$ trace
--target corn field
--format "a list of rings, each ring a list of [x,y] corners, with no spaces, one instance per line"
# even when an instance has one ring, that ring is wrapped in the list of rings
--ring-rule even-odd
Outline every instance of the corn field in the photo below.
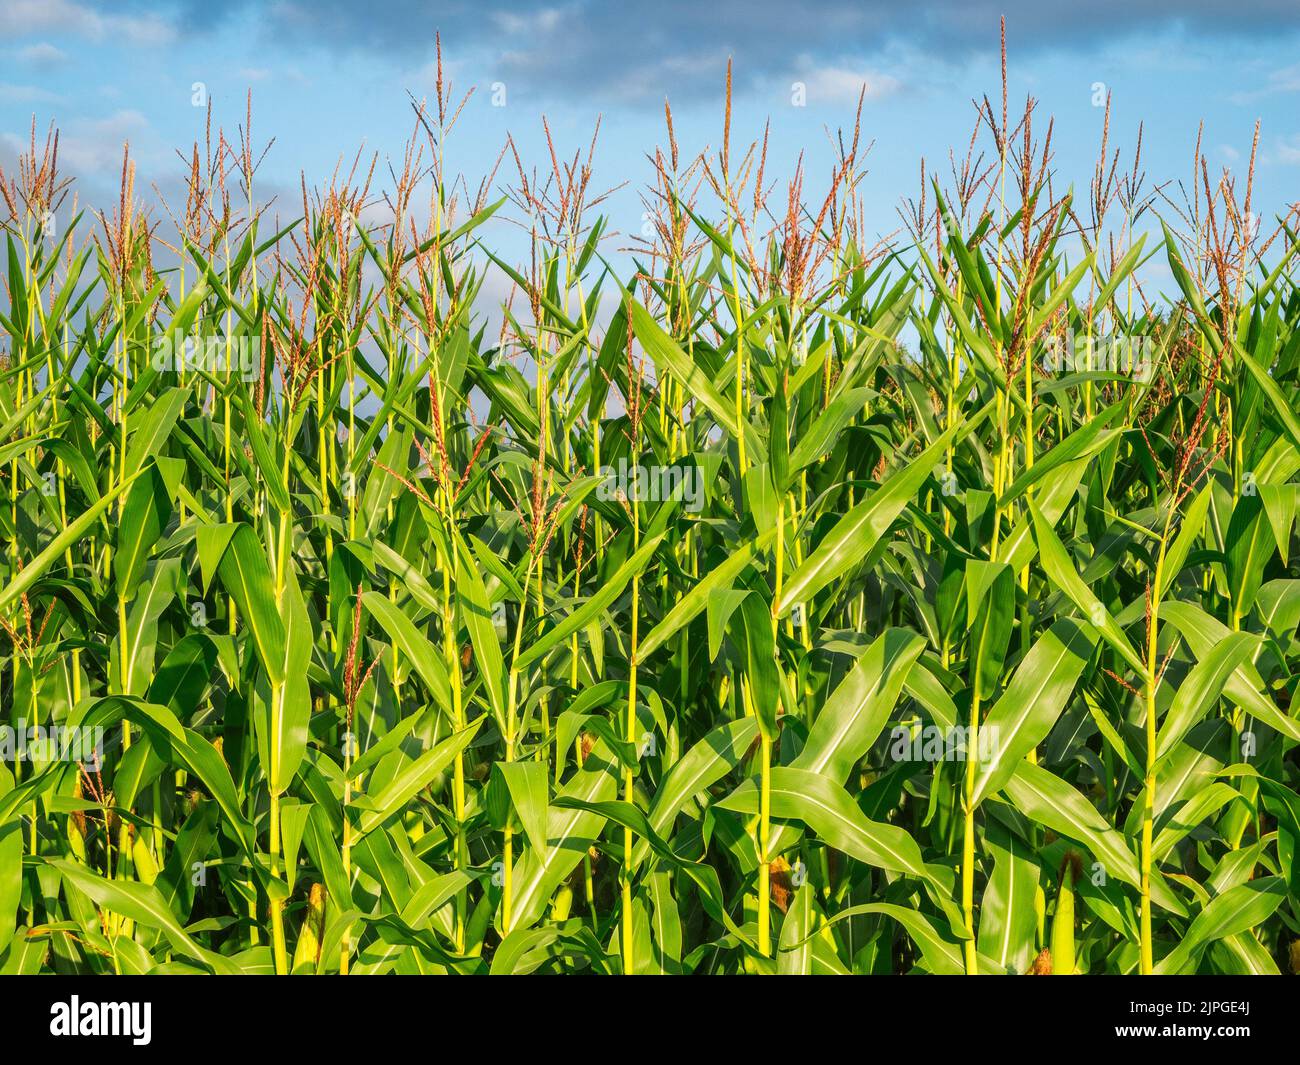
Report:
[[[460,104],[439,76],[437,99],[417,105],[404,159],[347,163],[295,203],[259,204],[251,105],[235,136],[212,129],[186,154],[186,202],[146,206],[128,149],[117,203],[93,212],[59,174],[57,134],[34,131],[16,172],[4,173],[0,393],[0,972],[30,974],[834,973],[1043,974],[1279,973],[1300,970],[1299,575],[1292,560],[1300,489],[1300,300],[1295,209],[1261,222],[1248,178],[1213,174],[1197,143],[1189,176],[1159,186],[1103,137],[1094,174],[1057,175],[1047,119],[985,98],[970,142],[940,172],[924,164],[895,234],[879,240],[862,222],[870,187],[860,105],[821,191],[770,176],[767,138],[732,140],[729,73],[719,144],[692,158],[676,142],[670,110],[643,203],[652,224],[643,240],[620,236],[593,179],[595,143],[530,164],[510,148],[476,191],[450,168]],[[520,257],[492,243],[510,218]],[[505,301],[484,294],[491,277],[509,279]]]

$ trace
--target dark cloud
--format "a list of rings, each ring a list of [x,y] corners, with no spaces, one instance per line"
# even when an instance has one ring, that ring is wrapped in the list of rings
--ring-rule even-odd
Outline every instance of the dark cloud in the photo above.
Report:
[[[263,5],[246,0],[182,0],[170,12],[186,29],[201,32],[234,15],[255,21],[268,43],[290,48],[297,44],[390,58],[406,67],[429,56],[435,32],[441,30],[447,55],[462,59],[468,51],[487,58],[487,75],[530,91],[648,101],[715,91],[726,56],[735,56],[740,83],[786,74],[801,60],[869,58],[895,46],[912,47],[955,62],[997,52],[999,15],[1007,14],[1011,47],[1020,54],[1056,47],[1077,50],[1121,39],[1136,40],[1177,31],[1195,38],[1275,38],[1300,31],[1300,4],[1293,0],[1249,0],[1227,5],[1218,0],[1091,0],[1055,4],[1037,0],[931,0],[910,5],[894,0],[669,0],[643,5],[600,0],[556,0],[537,4],[512,0],[396,0],[381,4],[339,0],[289,0]],[[135,1],[135,9],[156,11],[157,6]]]

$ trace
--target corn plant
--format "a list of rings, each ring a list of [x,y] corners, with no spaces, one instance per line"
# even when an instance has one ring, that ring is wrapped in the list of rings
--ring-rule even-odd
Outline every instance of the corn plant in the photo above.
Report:
[[[858,114],[822,194],[806,195],[803,168],[775,192],[765,135],[744,149],[732,138],[729,77],[720,149],[690,159],[678,147],[670,109],[643,203],[653,225],[633,249],[620,248],[593,177],[595,142],[529,166],[512,147],[474,193],[448,160],[461,107],[439,69],[435,101],[417,105],[405,157],[387,168],[361,155],[291,205],[259,206],[251,105],[234,140],[219,130],[192,147],[185,205],[142,205],[127,152],[116,205],[78,211],[50,132],[0,182],[6,219],[0,386],[0,716],[8,746],[0,773],[0,971],[8,973],[1274,973],[1297,968],[1300,579],[1291,560],[1300,490],[1300,314],[1294,213],[1261,227],[1246,184],[1198,162],[1184,203],[1111,151],[1109,121],[1086,198],[1062,193],[1044,120],[985,99],[969,149],[945,178],[926,168],[894,238],[874,240],[863,222],[867,154]],[[505,217],[521,227],[525,262],[492,242]],[[500,308],[483,295],[491,271],[514,286]],[[1151,262],[1167,265],[1173,289],[1157,293]]]

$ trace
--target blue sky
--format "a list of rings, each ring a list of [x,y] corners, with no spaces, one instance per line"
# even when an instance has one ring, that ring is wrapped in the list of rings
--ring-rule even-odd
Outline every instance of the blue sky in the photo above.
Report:
[[[540,118],[547,115],[561,156],[586,147],[596,117],[603,116],[593,186],[629,185],[607,202],[612,228],[628,234],[642,225],[638,192],[652,173],[645,154],[664,141],[663,100],[670,98],[683,153],[720,146],[722,85],[728,56],[735,61],[734,142],[748,142],[772,119],[770,174],[787,173],[803,150],[810,197],[824,190],[833,154],[826,131],[851,125],[858,92],[867,85],[862,130],[873,143],[864,190],[870,222],[883,232],[896,228],[900,198],[915,194],[920,157],[946,171],[949,147],[964,151],[973,123],[972,97],[998,94],[998,15],[1007,14],[1012,113],[1028,93],[1039,99],[1039,121],[1052,114],[1058,180],[1087,188],[1103,123],[1096,83],[1113,92],[1112,144],[1131,150],[1139,120],[1145,120],[1143,163],[1150,182],[1188,180],[1199,120],[1209,163],[1244,170],[1255,120],[1262,120],[1255,203],[1269,217],[1300,198],[1300,6],[1295,0],[1068,4],[932,0],[910,5],[872,0],[661,2],[653,6],[576,1],[552,3],[344,3],[339,0],[292,3],[0,0],[0,166],[10,167],[32,119],[60,126],[63,167],[76,176],[83,201],[105,203],[116,186],[124,139],[138,164],[137,190],[176,190],[182,169],[175,152],[202,136],[204,108],[192,106],[193,84],[200,81],[215,103],[214,118],[232,132],[243,121],[245,92],[254,92],[254,140],[276,139],[259,178],[288,216],[296,203],[299,170],[318,183],[361,146],[397,162],[413,121],[406,94],[433,95],[434,32],[441,30],[446,67],[458,93],[476,87],[447,152],[473,186],[490,169],[509,132],[530,164],[547,162]],[[806,85],[806,107],[790,102],[795,82]],[[493,106],[493,83],[505,88],[505,106]]]

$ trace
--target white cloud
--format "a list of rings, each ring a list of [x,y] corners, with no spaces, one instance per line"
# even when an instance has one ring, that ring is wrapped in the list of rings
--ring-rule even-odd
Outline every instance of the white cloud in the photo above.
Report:
[[[170,24],[158,16],[106,15],[71,0],[7,0],[0,8],[0,35],[10,37],[29,36],[40,33],[64,33],[96,41],[108,40],[146,46],[167,44],[174,38],[174,31]]]
[[[61,102],[63,98],[57,94],[37,86],[0,83],[0,101],[12,103],[56,103]]]
[[[849,61],[819,62],[806,55],[797,59],[790,81],[804,84],[808,101],[814,103],[856,103],[864,89],[868,100],[878,99],[891,95],[900,89],[901,83],[896,77],[860,64]]]
[[[1300,133],[1278,141],[1276,155],[1279,162],[1288,165],[1300,165]]]
[[[149,123],[139,111],[123,110],[101,119],[79,119],[67,123],[59,130],[59,152],[60,170],[76,177],[114,185],[121,169],[124,143],[143,140],[150,131]],[[27,137],[6,132],[0,140],[15,152],[28,150]],[[133,147],[132,155],[137,158],[140,154]]]
[[[28,65],[47,68],[57,66],[67,62],[68,56],[64,51],[47,42],[41,42],[18,49],[17,56],[20,61]]]
[[[1300,92],[1300,64],[1293,64],[1270,72],[1264,85],[1257,89],[1233,93],[1229,99],[1236,104],[1246,104],[1270,96]]]
[[[558,28],[566,17],[575,13],[576,5],[544,8],[536,12],[525,14],[510,12],[498,12],[492,15],[493,20],[503,32],[519,35],[537,35],[552,32]]]
[[[611,90],[615,96],[633,100],[662,98],[665,86],[695,82],[710,77],[718,80],[725,69],[728,53],[719,49],[712,52],[664,58],[660,61],[628,66],[621,74],[611,79]]]

